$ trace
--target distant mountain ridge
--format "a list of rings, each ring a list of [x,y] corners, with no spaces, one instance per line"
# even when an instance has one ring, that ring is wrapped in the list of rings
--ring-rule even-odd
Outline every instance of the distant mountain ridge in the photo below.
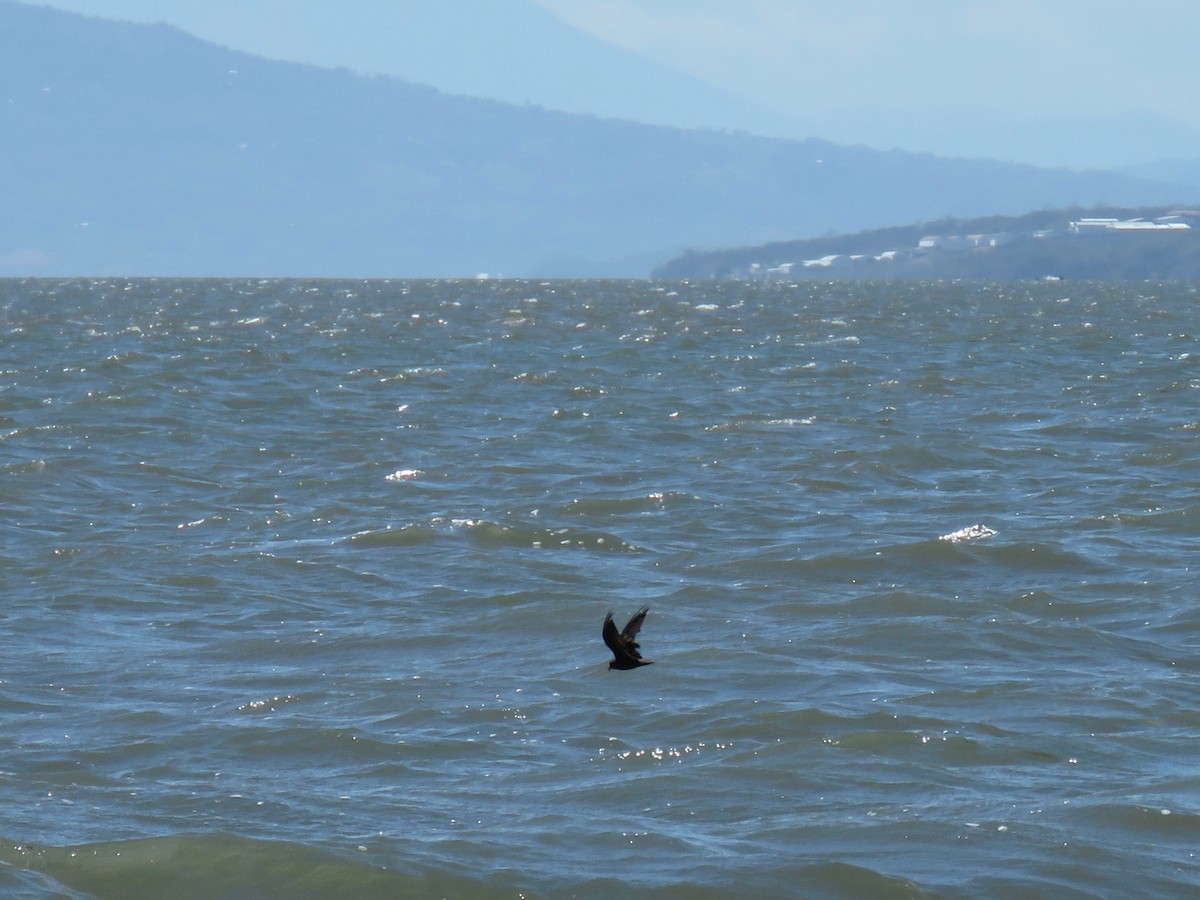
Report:
[[[687,246],[729,246],[873,227],[900,220],[1023,210],[1048,205],[1167,202],[1182,194],[1177,186],[1110,174],[1047,171],[1035,168],[723,133],[657,127],[444,95],[419,85],[267,60],[208,44],[168,27],[109,22],[6,0],[0,0],[0,197],[0,274],[120,274],[358,276],[466,276],[478,273],[549,276],[639,276]]]
[[[535,0],[105,0],[35,0],[43,5],[110,19],[169,24],[213,43],[272,59],[307,63],[365,74],[383,74],[435,87],[445,92],[558,110],[679,127],[713,127],[795,139],[817,137],[837,143],[1074,169],[1120,169],[1181,155],[1200,145],[1200,128],[1148,110],[1107,109],[1101,114],[1063,108],[1050,115],[1030,110],[1005,112],[990,105],[990,98],[951,106],[933,101],[938,89],[858,104],[822,100],[822,111],[791,109],[768,95],[734,95],[666,63],[631,51],[568,23]],[[799,97],[823,91],[820,84],[797,85]],[[950,67],[944,74],[949,81],[964,77]],[[1111,65],[1097,57],[1100,77]],[[1143,91],[1144,103],[1152,102],[1152,92]],[[1020,74],[995,72],[1003,80]],[[773,112],[761,107],[774,101]]]
[[[240,0],[235,4],[196,0],[46,0],[52,7],[105,18],[153,24],[163,20],[199,38],[270,59],[308,63],[370,75],[382,74],[437,87],[444,92],[570,112],[616,117],[681,127],[716,126],[759,131],[782,123],[709,85],[572,28],[529,0],[337,0]],[[268,28],[246,29],[247,22],[268,22]]]

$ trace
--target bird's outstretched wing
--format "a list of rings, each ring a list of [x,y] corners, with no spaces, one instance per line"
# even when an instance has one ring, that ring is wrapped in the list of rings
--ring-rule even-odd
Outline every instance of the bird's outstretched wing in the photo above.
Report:
[[[623,640],[613,620],[613,613],[610,611],[606,616],[604,621],[602,633],[603,639],[605,643],[614,654],[619,654],[623,649]]]
[[[639,645],[634,641],[630,640],[640,626],[645,615],[646,609],[642,609],[631,621],[622,632],[618,632],[610,611],[605,618],[602,633],[604,642],[613,653],[617,662],[635,663],[642,658],[637,649]],[[630,631],[635,619],[637,625]]]
[[[642,657],[638,651],[640,646],[636,639],[647,614],[649,608],[646,604],[628,621],[620,635],[629,650],[637,659]]]

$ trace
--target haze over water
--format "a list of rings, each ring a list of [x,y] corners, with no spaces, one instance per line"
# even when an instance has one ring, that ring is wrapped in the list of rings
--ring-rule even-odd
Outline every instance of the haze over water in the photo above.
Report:
[[[1196,576],[1200,414],[1195,285],[729,284],[148,280],[6,281],[0,296],[0,893],[25,896],[319,896],[606,897],[635,890],[653,897],[822,896],[842,897],[1185,896],[1200,888]],[[640,640],[654,667],[610,673],[599,627],[609,609],[622,622],[645,602],[651,606]]]

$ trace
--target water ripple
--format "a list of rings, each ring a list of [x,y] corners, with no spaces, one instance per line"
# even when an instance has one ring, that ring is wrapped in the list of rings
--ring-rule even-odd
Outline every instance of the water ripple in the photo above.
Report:
[[[723,284],[101,279],[0,282],[0,713],[0,797],[9,838],[0,844],[0,893],[36,896],[606,896],[633,891],[652,897],[815,896],[1184,896],[1195,892],[1197,614],[1192,558],[1197,530],[1194,291],[1189,285]],[[624,617],[651,605],[640,639],[654,667],[609,672],[599,627],[609,609]]]

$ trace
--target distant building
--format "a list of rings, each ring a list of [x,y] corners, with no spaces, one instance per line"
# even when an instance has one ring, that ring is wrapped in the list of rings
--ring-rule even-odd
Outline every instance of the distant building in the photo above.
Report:
[[[918,244],[918,248],[924,250],[963,251],[970,248],[971,244],[968,238],[958,235],[947,236],[939,235],[931,235],[921,238]]]
[[[985,235],[985,242],[984,246],[991,247],[998,247],[1007,245],[1013,243],[1018,240],[1018,236],[1007,232],[1000,232],[991,234]]]
[[[966,239],[970,246],[977,249],[989,249],[1001,246],[1012,242],[1015,238],[1011,235],[1007,233],[997,233],[993,234],[977,234],[967,235]]]
[[[1124,220],[1112,218],[1085,218],[1071,223],[1070,230],[1072,234],[1083,236],[1118,232],[1166,232],[1190,230],[1191,226],[1178,215],[1161,218],[1152,222],[1139,218]]]
[[[1139,219],[1119,222],[1112,226],[1111,230],[1118,232],[1141,231],[1175,231],[1190,230],[1191,226],[1183,222],[1162,223],[1158,222],[1148,222]]]
[[[1082,218],[1079,220],[1071,222],[1068,229],[1070,233],[1080,236],[1096,235],[1103,234],[1120,220],[1113,218]]]
[[[804,264],[806,268],[839,268],[847,266],[862,258],[861,255],[830,254],[814,260],[806,260]]]

